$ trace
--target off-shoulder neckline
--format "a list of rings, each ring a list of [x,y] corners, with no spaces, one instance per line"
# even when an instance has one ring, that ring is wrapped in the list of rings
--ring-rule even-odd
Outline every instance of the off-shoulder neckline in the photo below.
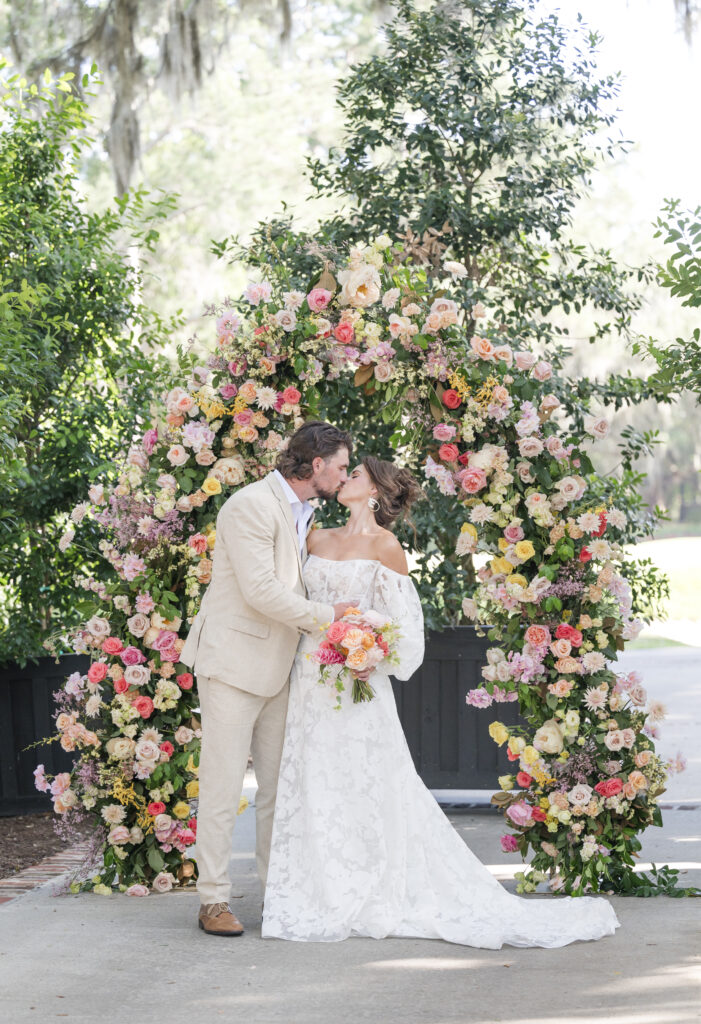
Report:
[[[325,558],[310,552],[307,558],[315,558],[319,560],[334,564],[339,564],[353,562],[362,562],[380,565],[384,569],[389,572],[404,579],[410,580],[410,576],[396,571],[385,565],[381,560],[365,558],[333,559]]]

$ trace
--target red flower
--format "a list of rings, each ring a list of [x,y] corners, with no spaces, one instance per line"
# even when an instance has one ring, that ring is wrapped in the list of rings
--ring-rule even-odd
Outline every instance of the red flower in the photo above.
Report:
[[[207,537],[201,533],[197,533],[190,536],[187,543],[192,548],[195,553],[200,555],[206,552],[208,544]]]
[[[592,536],[597,537],[602,536],[606,529],[607,523],[607,516],[605,511],[599,513],[599,520],[600,524],[599,529],[592,534]]]
[[[457,391],[453,389],[448,389],[443,392],[442,401],[445,406],[450,409],[456,409],[460,406],[462,401]]]
[[[591,560],[592,556],[588,549],[584,547],[580,550],[579,557],[579,562],[585,563]]]
[[[159,745],[159,749],[165,754],[169,757],[174,753],[175,748],[173,744],[168,741],[164,741]]]
[[[148,719],[153,712],[154,708],[153,700],[150,697],[143,695],[137,696],[131,701],[132,705],[143,719]]]
[[[542,821],[546,820],[547,814],[539,807],[532,807],[532,816],[534,820],[538,821]]]
[[[282,394],[283,404],[287,404],[294,405],[298,404],[301,398],[301,393],[297,388],[290,386],[285,388]]]
[[[464,453],[459,455],[457,460],[460,465],[465,466],[467,465],[470,453]]]
[[[519,760],[520,756],[518,753],[514,753],[507,747],[506,753],[509,761],[514,761]]]
[[[194,816],[193,818],[189,819],[187,823],[188,828],[196,835],[197,831],[197,820]]]
[[[152,801],[147,805],[147,810],[150,815],[154,817],[160,814],[165,813],[166,808],[165,804],[161,801]]]
[[[181,674],[176,677],[176,681],[181,690],[188,690],[192,688],[194,680],[192,674],[187,672]]]
[[[575,647],[581,646],[583,639],[582,633],[577,629],[565,623],[561,623],[557,628],[555,635],[558,639],[566,639]]]
[[[123,649],[123,644],[117,637],[107,637],[102,644],[102,648],[103,652],[109,655],[119,655]]]
[[[523,771],[519,771],[516,777],[516,780],[519,786],[526,788],[531,784],[532,778],[529,774]]]
[[[107,666],[105,662],[95,662],[90,665],[88,672],[88,678],[91,683],[96,684],[102,681],[107,676]]]
[[[456,445],[447,443],[443,443],[439,449],[439,455],[440,459],[446,462],[453,462],[457,460],[459,451]]]
[[[127,681],[122,677],[121,677],[114,681],[114,689],[115,693],[120,694],[125,693],[129,687]]]
[[[336,340],[345,345],[351,345],[355,337],[355,332],[352,324],[345,322],[340,322],[333,331]]]
[[[606,798],[614,796],[620,792],[623,788],[623,781],[619,778],[610,778],[610,779],[600,781],[594,788],[597,793],[603,797]]]

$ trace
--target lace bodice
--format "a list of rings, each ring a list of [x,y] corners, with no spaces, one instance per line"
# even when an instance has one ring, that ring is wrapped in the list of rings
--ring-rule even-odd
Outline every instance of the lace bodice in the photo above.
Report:
[[[304,577],[309,599],[328,604],[351,601],[363,610],[373,609],[386,615],[398,624],[401,634],[398,646],[399,665],[393,669],[393,675],[400,680],[407,680],[421,664],[424,654],[424,624],[420,601],[414,585],[410,578],[388,568],[376,560],[364,559],[332,560],[311,554],[304,566]]]

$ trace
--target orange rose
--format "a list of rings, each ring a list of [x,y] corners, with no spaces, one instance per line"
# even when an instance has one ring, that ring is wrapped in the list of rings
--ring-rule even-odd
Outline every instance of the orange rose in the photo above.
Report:
[[[343,642],[345,647],[350,650],[361,647],[364,634],[363,630],[356,628],[351,628],[345,635]]]
[[[367,661],[367,653],[362,647],[354,649],[350,652],[346,659],[346,666],[352,670],[361,671],[366,667]]]
[[[375,644],[373,633],[367,632],[363,634],[362,643],[362,647],[367,650],[371,649]]]

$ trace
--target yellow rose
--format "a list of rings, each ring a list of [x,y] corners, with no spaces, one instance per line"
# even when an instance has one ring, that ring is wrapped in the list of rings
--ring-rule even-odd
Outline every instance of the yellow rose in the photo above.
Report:
[[[520,540],[515,545],[515,552],[520,560],[524,561],[532,557],[535,553],[535,549],[531,541],[527,540]]]
[[[509,738],[508,745],[509,751],[513,754],[519,755],[526,746],[525,741],[522,737],[513,736]]]
[[[509,582],[518,584],[521,588],[525,589],[528,585],[528,582],[524,576],[520,574],[515,573],[510,576]]]
[[[174,805],[172,809],[172,814],[179,819],[184,819],[189,818],[191,814],[189,805],[184,801],[180,801]]]
[[[199,771],[199,766],[195,765],[192,753],[191,754],[186,765],[186,770],[192,774],[198,775]]]
[[[186,794],[189,799],[193,799],[199,797],[199,781],[195,779],[187,783],[186,788]]]
[[[496,557],[491,560],[490,567],[494,573],[501,573],[509,575],[513,572],[514,568],[506,558],[500,557]]]
[[[539,759],[539,752],[534,747],[529,745],[524,748],[521,755],[526,764],[530,765],[536,763]]]
[[[498,546],[500,551],[504,552],[509,548],[509,542],[503,537],[498,537]]]
[[[505,791],[509,791],[513,788],[515,780],[513,775],[504,775],[499,777],[498,778],[498,783],[501,789]]]
[[[210,497],[221,493],[221,483],[214,477],[207,477],[201,486],[201,490]]]
[[[212,531],[207,533],[207,546],[210,551],[214,550],[216,539],[216,530],[213,529]]]
[[[463,533],[468,533],[474,540],[478,540],[478,532],[476,528],[472,523],[467,522],[462,524],[461,531]]]
[[[489,726],[489,736],[500,746],[509,739],[509,733],[505,726],[500,722],[492,722]]]

